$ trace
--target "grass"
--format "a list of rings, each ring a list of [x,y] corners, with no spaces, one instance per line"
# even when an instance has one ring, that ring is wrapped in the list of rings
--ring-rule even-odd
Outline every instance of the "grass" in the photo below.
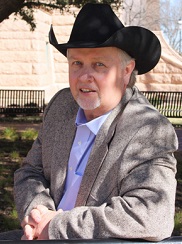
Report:
[[[175,235],[176,235],[180,236],[182,232],[182,211],[178,211],[180,212],[176,212],[175,217]]]
[[[38,134],[39,133],[35,130],[31,128],[28,128],[28,129],[22,132],[21,135],[22,140],[26,140],[24,141],[29,140],[35,140]]]
[[[8,140],[13,141],[17,140],[19,136],[15,129],[8,127],[10,128],[5,128],[7,129],[3,130],[2,135],[2,137]]]
[[[20,167],[22,161],[31,147],[32,144],[37,135],[37,131],[33,129],[27,129],[21,132],[20,132],[10,127],[0,132],[0,232],[20,228],[20,224],[18,220],[14,202],[13,197],[13,175],[15,170]],[[174,230],[173,235],[182,235],[182,155],[179,153],[175,153],[175,157],[177,158],[178,164],[178,168],[177,177],[178,183],[176,199],[175,227]]]
[[[181,236],[182,234],[182,153],[180,152],[175,152],[175,156],[177,160],[177,172],[176,176],[177,180],[177,186],[176,199],[176,203],[175,220],[175,226],[174,230],[173,235]]]
[[[17,217],[17,213],[15,209],[15,206],[13,198],[13,175],[15,170],[20,167],[20,165],[24,157],[25,157],[37,135],[37,131],[33,129],[28,129],[22,132],[21,133],[10,127],[1,131],[0,136],[0,232],[14,229],[21,228]]]

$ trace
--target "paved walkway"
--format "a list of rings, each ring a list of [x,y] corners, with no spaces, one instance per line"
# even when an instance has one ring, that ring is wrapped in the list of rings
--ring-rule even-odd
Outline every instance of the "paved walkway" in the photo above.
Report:
[[[5,129],[6,128],[13,128],[20,132],[29,128],[33,128],[34,129],[39,130],[39,129],[41,125],[41,123],[20,123],[22,122],[18,123],[14,123],[2,122],[0,124],[0,131]]]

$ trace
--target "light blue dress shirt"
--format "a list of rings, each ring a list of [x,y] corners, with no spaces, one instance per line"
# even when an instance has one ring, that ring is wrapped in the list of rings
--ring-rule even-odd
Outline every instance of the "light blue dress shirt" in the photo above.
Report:
[[[95,138],[100,128],[110,113],[109,112],[95,119],[88,122],[87,121],[83,111],[80,107],[77,114],[76,121],[77,130],[70,154],[68,165],[66,182],[63,196],[59,204],[57,209],[61,209],[65,211],[74,208],[77,196],[85,169],[87,164],[90,153],[94,143]]]

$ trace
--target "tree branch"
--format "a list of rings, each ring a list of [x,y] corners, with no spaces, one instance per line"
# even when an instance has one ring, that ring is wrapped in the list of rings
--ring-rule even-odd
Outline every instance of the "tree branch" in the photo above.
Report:
[[[0,22],[4,21],[3,20],[8,18],[9,16],[10,15],[15,12],[19,11],[19,8],[20,10],[25,0],[0,0]]]

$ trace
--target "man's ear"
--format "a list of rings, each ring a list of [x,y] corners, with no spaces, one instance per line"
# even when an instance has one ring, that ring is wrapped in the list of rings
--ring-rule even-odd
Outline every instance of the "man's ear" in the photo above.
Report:
[[[133,71],[135,67],[135,60],[131,59],[133,60],[130,60],[128,64],[126,65],[125,69],[124,73],[125,71],[124,75],[129,75],[130,76]]]
[[[135,67],[135,60],[132,59],[132,61],[131,59],[125,67],[124,70],[124,81],[125,85],[128,85],[130,78],[131,74],[133,71]]]

